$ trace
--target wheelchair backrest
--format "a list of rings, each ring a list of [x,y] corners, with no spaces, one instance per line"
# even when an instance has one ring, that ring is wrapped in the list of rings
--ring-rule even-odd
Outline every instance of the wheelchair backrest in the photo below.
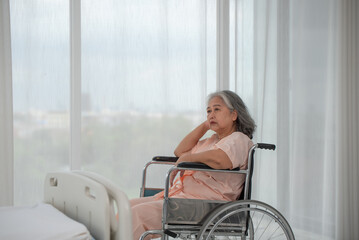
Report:
[[[238,200],[244,200],[245,198],[245,192],[246,188],[248,188],[248,192],[247,199],[251,199],[252,181],[253,172],[254,166],[254,156],[255,150],[253,149],[251,149],[248,158],[248,168],[249,172],[248,173],[249,175],[245,182],[244,181],[244,186],[242,191],[241,192],[241,193],[237,199]]]
[[[251,199],[252,179],[254,167],[254,156],[255,150],[256,148],[269,150],[273,150],[273,152],[276,148],[276,145],[272,144],[262,143],[258,143],[254,145],[253,145],[249,152],[248,159],[248,170],[245,183],[245,186],[241,194],[239,199],[241,200],[244,199]]]

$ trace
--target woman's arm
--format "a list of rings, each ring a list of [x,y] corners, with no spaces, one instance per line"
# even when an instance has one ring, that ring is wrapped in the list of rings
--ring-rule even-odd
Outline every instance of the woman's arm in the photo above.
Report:
[[[193,130],[181,141],[177,147],[174,152],[175,156],[180,157],[185,153],[186,153],[192,149],[198,142],[201,138],[209,129],[209,125],[208,121],[205,121]]]
[[[228,156],[227,155],[223,150],[219,149],[214,149],[216,150],[210,150],[198,153],[190,154],[185,154],[178,159],[176,163],[177,164],[181,162],[198,162],[203,163],[215,169],[231,169],[233,168],[232,163]]]

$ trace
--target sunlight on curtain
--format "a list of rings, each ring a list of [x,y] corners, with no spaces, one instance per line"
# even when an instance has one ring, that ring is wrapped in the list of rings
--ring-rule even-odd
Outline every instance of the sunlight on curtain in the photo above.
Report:
[[[324,156],[329,151],[334,148],[333,135],[329,132],[333,111],[326,108],[326,104],[331,104],[327,97],[333,97],[332,93],[326,91],[332,83],[328,79],[328,42],[327,38],[328,24],[328,8],[319,3],[310,5],[295,3],[292,6],[299,10],[298,14],[293,12],[291,28],[291,52],[291,76],[293,80],[291,92],[291,112],[290,121],[291,129],[290,138],[291,144],[290,159],[291,163],[290,176],[290,208],[293,224],[300,229],[319,234],[324,234],[322,223],[330,223],[333,227],[333,210],[326,209],[328,204],[333,208],[334,191],[329,191],[324,186],[334,186],[334,178],[329,178],[327,174],[334,176],[332,167],[333,155]],[[316,207],[319,202],[321,207]],[[306,48],[310,51],[302,51]]]
[[[254,30],[253,76],[253,113],[257,126],[255,137],[255,142],[274,143],[277,147],[276,151],[261,150],[256,152],[256,167],[254,175],[254,190],[253,194],[254,198],[265,202],[275,207],[277,206],[277,188],[278,178],[277,167],[278,161],[277,157],[280,146],[278,146],[277,125],[277,93],[278,89],[277,80],[277,50],[277,36],[276,34],[277,22],[276,18],[277,14],[277,5],[275,1],[257,1],[254,5]]]
[[[335,37],[334,33],[333,14],[330,4],[325,1],[304,1],[291,3],[291,44],[290,48],[291,54],[290,62],[292,83],[291,88],[290,124],[291,128],[290,138],[291,144],[290,159],[291,163],[290,192],[290,209],[293,224],[300,229],[333,238],[335,217],[335,160],[334,156],[335,138],[333,131],[335,127],[334,118],[334,107],[335,97],[334,93],[332,65],[334,54],[337,50],[332,42]]]
[[[254,36],[253,28],[254,20],[253,11],[254,5],[252,0],[231,0],[230,3],[230,51],[230,90],[235,91],[241,97],[253,115],[253,86],[254,88],[253,79],[253,62],[254,44],[253,40]]]
[[[82,1],[82,161],[84,169],[97,172],[114,180],[131,198],[138,196],[143,165],[156,155],[173,155],[174,148],[184,136],[198,124],[205,120],[205,100],[208,93],[215,91],[216,83],[216,1],[173,1],[163,0],[149,1],[145,0],[117,1],[109,0],[105,1]],[[163,184],[164,175],[155,177]]]
[[[44,0],[38,1],[10,0],[11,28],[12,60],[14,112],[14,201],[15,205],[32,204],[42,200],[43,192],[43,181],[47,172],[68,168],[69,156],[69,11],[68,2],[59,0],[49,1]]]
[[[271,42],[266,41],[267,33],[265,29],[272,32],[275,27],[277,21],[272,21],[267,26],[265,14],[255,14],[255,7],[263,10],[268,8],[273,9],[276,5],[271,5],[264,2],[260,5],[248,0],[230,1],[230,89],[237,92],[246,104],[256,123],[257,127],[253,141],[277,144],[276,127],[276,108],[276,86],[277,88],[276,77],[275,61],[276,55],[276,40],[271,38]],[[276,192],[277,182],[276,163],[277,153],[272,151],[258,150],[256,153],[256,159],[254,175],[253,177],[254,185],[252,194],[254,199],[264,200],[270,204],[276,203]],[[267,59],[271,59],[270,67],[267,66]],[[255,28],[264,30],[254,32]],[[259,177],[266,174],[266,178]]]
[[[258,189],[256,198],[269,203],[280,210],[290,222],[297,239],[333,239],[335,235],[335,180],[336,176],[335,167],[335,114],[334,107],[335,103],[334,80],[335,67],[333,63],[337,49],[335,45],[337,17],[334,10],[336,5],[334,1],[289,1],[284,12],[288,14],[288,20],[280,12],[284,1],[266,1],[258,0],[255,4],[255,53],[254,76],[255,92],[254,107],[258,127],[256,136],[258,141],[272,141],[278,143],[276,153],[270,158],[261,155],[256,168],[257,174],[255,179],[257,183],[253,189]],[[280,72],[286,64],[289,71],[287,75]],[[280,54],[288,50],[288,59]],[[283,37],[286,42],[283,46]]]

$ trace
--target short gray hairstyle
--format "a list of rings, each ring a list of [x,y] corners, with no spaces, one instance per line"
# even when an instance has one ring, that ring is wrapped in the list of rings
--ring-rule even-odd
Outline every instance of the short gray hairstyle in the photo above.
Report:
[[[237,128],[236,130],[243,133],[249,137],[251,139],[253,138],[253,134],[256,128],[256,125],[254,121],[250,115],[248,110],[246,106],[240,97],[235,93],[231,91],[227,90],[223,90],[223,91],[214,92],[208,96],[207,105],[209,101],[215,97],[219,97],[224,101],[226,105],[231,111],[235,111],[237,112],[237,116],[236,123]]]

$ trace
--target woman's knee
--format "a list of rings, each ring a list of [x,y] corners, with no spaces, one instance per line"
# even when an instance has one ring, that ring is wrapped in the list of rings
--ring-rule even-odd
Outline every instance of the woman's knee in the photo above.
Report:
[[[151,202],[146,201],[141,203],[137,202],[136,204],[131,205],[131,209],[132,213],[134,219],[144,219],[150,217],[148,216],[152,216],[154,218],[160,218],[161,220],[162,214],[162,208],[163,202],[161,201],[149,201]]]

